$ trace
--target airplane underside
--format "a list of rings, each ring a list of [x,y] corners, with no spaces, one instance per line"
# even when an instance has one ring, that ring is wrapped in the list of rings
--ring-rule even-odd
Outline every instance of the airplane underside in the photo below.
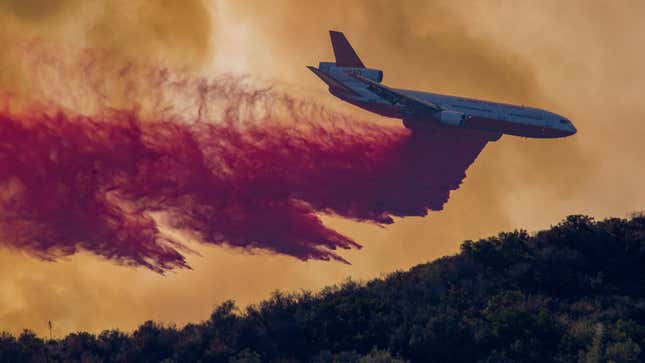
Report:
[[[456,136],[463,134],[481,137],[487,141],[496,141],[500,139],[503,133],[496,132],[465,127],[451,126],[445,126],[433,120],[417,120],[406,118],[402,119],[403,126],[415,132],[439,134],[447,136]]]
[[[515,136],[534,138],[555,138],[567,136],[566,132],[536,125],[486,118],[469,115],[463,121],[462,125],[458,126],[445,126],[433,119],[419,120],[403,119],[403,123],[406,128],[422,131],[432,131],[445,133],[451,130],[454,132],[476,132],[488,136],[490,141],[497,141],[503,134]]]
[[[566,131],[549,128],[542,126],[495,119],[486,118],[475,116],[467,116],[464,121],[464,127],[480,130],[489,130],[515,136],[535,138],[551,138],[564,137],[570,135]]]
[[[428,117],[421,119],[414,119],[403,116],[399,108],[384,104],[358,102],[340,95],[335,95],[338,97],[361,108],[386,117],[402,119],[404,126],[409,129],[422,132],[433,132],[445,134],[457,132],[463,132],[478,133],[485,137],[490,141],[496,141],[504,134],[522,137],[539,138],[554,138],[563,137],[569,135],[565,131],[547,128],[541,126],[482,117],[473,115],[469,115],[465,117],[461,125],[457,126],[447,125],[442,124],[432,117]]]

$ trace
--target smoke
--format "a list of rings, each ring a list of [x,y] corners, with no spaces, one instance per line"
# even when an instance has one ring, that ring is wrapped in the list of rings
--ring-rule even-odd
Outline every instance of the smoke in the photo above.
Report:
[[[101,53],[94,61],[106,67],[119,67],[125,64],[154,64],[159,66],[195,70],[208,63],[213,52],[212,33],[213,25],[210,6],[202,0],[168,1],[122,0],[89,2],[77,0],[1,0],[0,5],[0,39],[3,45],[3,55],[0,59],[0,83],[24,94],[35,91],[31,84],[38,79],[31,68],[23,65],[21,55],[26,45],[32,42],[51,41],[58,45],[65,44],[72,45],[79,49],[86,48]],[[59,55],[57,61],[64,59],[65,49],[60,49],[46,56]],[[110,94],[116,104],[122,101],[118,94]]]

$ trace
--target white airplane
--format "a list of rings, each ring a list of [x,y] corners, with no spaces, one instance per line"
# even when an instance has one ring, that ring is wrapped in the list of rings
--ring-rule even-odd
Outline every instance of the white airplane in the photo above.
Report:
[[[471,134],[470,137],[480,137],[487,141],[496,141],[504,134],[534,138],[555,138],[573,135],[577,130],[568,119],[560,115],[541,109],[417,91],[392,88],[382,84],[383,74],[382,70],[366,68],[342,32],[330,31],[336,62],[320,62],[319,68],[307,67],[329,86],[329,92],[340,99],[372,112],[385,116],[403,119],[404,126],[415,131],[442,135],[453,134]]]

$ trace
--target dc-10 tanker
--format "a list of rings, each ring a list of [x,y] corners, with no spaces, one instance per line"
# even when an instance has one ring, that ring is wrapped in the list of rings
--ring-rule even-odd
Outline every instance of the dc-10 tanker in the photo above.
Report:
[[[319,68],[307,67],[329,86],[329,92],[340,99],[367,110],[383,116],[402,119],[404,126],[415,131],[437,134],[471,134],[489,141],[496,141],[504,134],[533,138],[555,138],[573,135],[577,130],[568,119],[560,115],[541,109],[432,93],[392,88],[382,84],[383,74],[382,70],[366,68],[342,32],[330,31],[332,45],[336,62],[320,62]]]

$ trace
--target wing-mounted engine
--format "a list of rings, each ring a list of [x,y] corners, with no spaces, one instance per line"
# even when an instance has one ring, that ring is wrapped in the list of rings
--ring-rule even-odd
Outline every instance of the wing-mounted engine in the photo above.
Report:
[[[469,135],[478,137],[490,142],[496,141],[501,138],[502,134],[488,131],[469,128],[464,126],[464,114],[453,111],[443,111],[437,113],[433,122],[427,119],[410,117],[402,119],[403,125],[414,132],[419,132],[435,134],[458,136],[461,135]]]
[[[453,126],[463,126],[463,122],[466,115],[460,112],[452,111],[445,110],[447,111],[442,111],[438,112],[437,118],[440,123],[444,125]]]
[[[404,118],[404,125],[408,128],[418,128],[422,125],[429,126],[435,125],[440,128],[451,127],[462,127],[464,124],[465,114],[459,112],[447,110],[442,110],[434,113],[431,118],[425,117],[420,118],[413,115]]]

